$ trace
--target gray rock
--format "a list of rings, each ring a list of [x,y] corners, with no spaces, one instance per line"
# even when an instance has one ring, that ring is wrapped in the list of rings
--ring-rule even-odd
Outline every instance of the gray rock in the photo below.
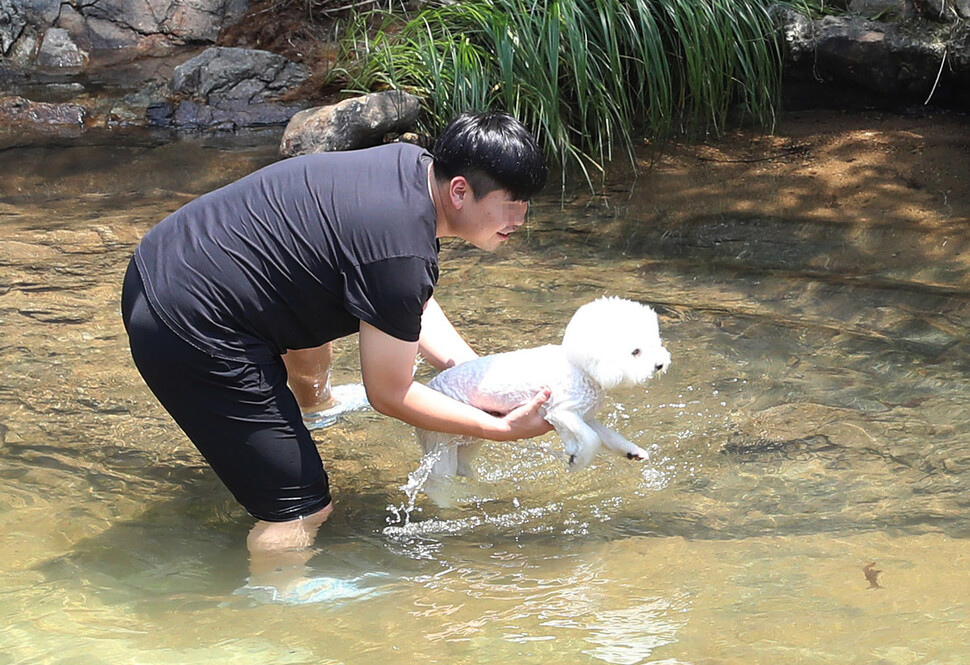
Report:
[[[20,36],[27,24],[27,19],[22,0],[0,0],[0,56],[8,53],[14,43]]]
[[[953,31],[948,42],[947,55],[947,61],[950,67],[955,71],[965,73],[970,72],[970,22],[964,22],[956,27]]]
[[[814,41],[815,29],[811,18],[793,9],[776,3],[770,7],[769,12],[778,33],[786,49],[787,59],[791,62],[798,63],[807,57],[814,58]]]
[[[23,6],[28,18],[28,23],[32,23],[45,27],[53,26],[57,20],[62,7],[62,0],[14,0],[15,3],[18,2]]]
[[[311,153],[356,149],[376,145],[382,142],[385,134],[404,132],[411,128],[420,114],[421,106],[419,99],[402,91],[386,91],[349,99],[334,105],[309,109],[296,114],[289,122],[282,138],[280,151],[285,157]]]
[[[175,108],[171,102],[164,101],[150,103],[146,109],[146,118],[150,126],[164,127],[173,124],[173,117],[175,112]]]
[[[283,126],[299,110],[299,106],[273,103],[248,103],[241,101],[226,101],[216,105],[204,104],[189,100],[181,101],[166,117],[164,106],[154,105],[148,117],[153,118],[153,124],[165,126],[170,125],[183,129],[221,129],[230,130],[246,127]]]
[[[243,127],[285,124],[303,105],[281,101],[280,97],[305,81],[307,74],[305,68],[279,55],[259,50],[236,48],[212,47],[175,68],[171,83],[171,91],[178,98],[170,116],[172,124],[179,127]]]
[[[958,53],[965,49],[956,43],[958,31],[945,38],[941,37],[940,28],[929,24],[901,24],[871,20],[858,16],[827,16],[815,21],[793,12],[779,10],[773,15],[786,44],[787,59],[786,76],[789,81],[801,79],[836,84],[857,92],[866,92],[882,98],[909,99],[923,101],[933,89],[945,54],[949,65],[944,84],[955,92],[970,76],[970,69],[959,66]]]
[[[72,68],[83,67],[87,60],[88,54],[80,49],[70,36],[66,29],[58,28],[50,28],[44,36],[36,57],[36,64],[41,67],[52,68]]]
[[[265,51],[240,48],[212,47],[175,68],[171,85],[173,93],[198,100],[210,101],[214,98],[224,98],[254,100],[268,100],[277,98],[283,93],[300,85],[308,77],[305,68],[279,55]]]

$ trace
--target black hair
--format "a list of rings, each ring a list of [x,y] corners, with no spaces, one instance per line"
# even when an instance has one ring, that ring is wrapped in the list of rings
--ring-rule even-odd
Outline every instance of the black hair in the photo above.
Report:
[[[468,181],[476,200],[498,189],[506,190],[514,201],[528,201],[544,187],[548,173],[544,157],[534,137],[517,119],[503,112],[464,113],[452,120],[441,132],[433,149],[435,178],[444,181],[461,175]]]

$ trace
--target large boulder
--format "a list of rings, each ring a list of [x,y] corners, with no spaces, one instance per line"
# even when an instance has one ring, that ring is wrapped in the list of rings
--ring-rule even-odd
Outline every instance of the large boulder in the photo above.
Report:
[[[404,133],[412,128],[421,111],[420,99],[405,92],[396,90],[369,94],[349,99],[333,105],[304,110],[294,116],[287,125],[280,147],[281,155],[290,156],[312,153],[357,149],[380,144],[387,133]]]
[[[149,117],[154,124],[194,128],[221,127],[225,128],[283,125],[296,113],[303,108],[302,104],[285,102],[281,98],[305,81],[307,73],[304,67],[279,55],[255,49],[212,47],[175,68],[171,82],[172,102],[149,109]]]
[[[89,0],[78,4],[76,12],[83,24],[78,27],[90,41],[91,49],[132,48],[145,41],[179,44],[194,42],[214,42],[225,20],[238,12],[246,4],[227,0]]]
[[[230,47],[212,47],[175,68],[171,86],[175,94],[197,99],[212,100],[227,98],[244,98],[255,101],[273,99],[303,83],[307,76],[306,68],[279,55],[261,50]]]

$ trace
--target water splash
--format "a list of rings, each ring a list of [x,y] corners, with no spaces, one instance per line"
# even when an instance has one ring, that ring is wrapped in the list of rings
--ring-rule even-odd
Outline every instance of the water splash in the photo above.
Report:
[[[388,526],[383,532],[406,532],[412,523],[412,515],[422,510],[416,505],[418,496],[431,478],[435,465],[445,452],[445,449],[449,442],[444,442],[439,444],[422,458],[418,467],[408,475],[408,481],[399,488],[404,492],[406,501],[398,506],[388,504],[387,509],[391,514],[387,519]]]

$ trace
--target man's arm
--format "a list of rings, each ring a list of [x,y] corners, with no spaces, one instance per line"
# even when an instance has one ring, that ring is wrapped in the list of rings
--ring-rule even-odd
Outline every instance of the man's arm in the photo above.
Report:
[[[426,305],[421,322],[421,334],[418,343],[418,351],[433,368],[442,370],[478,357],[475,352],[460,335],[448,319],[433,296]]]
[[[539,414],[539,408],[549,397],[549,390],[543,390],[526,404],[501,417],[494,416],[471,406],[461,403],[412,380],[412,368],[419,346],[419,342],[407,342],[397,339],[362,321],[359,342],[362,375],[369,402],[379,412],[423,429],[500,441],[510,441],[538,436],[553,429]]]

